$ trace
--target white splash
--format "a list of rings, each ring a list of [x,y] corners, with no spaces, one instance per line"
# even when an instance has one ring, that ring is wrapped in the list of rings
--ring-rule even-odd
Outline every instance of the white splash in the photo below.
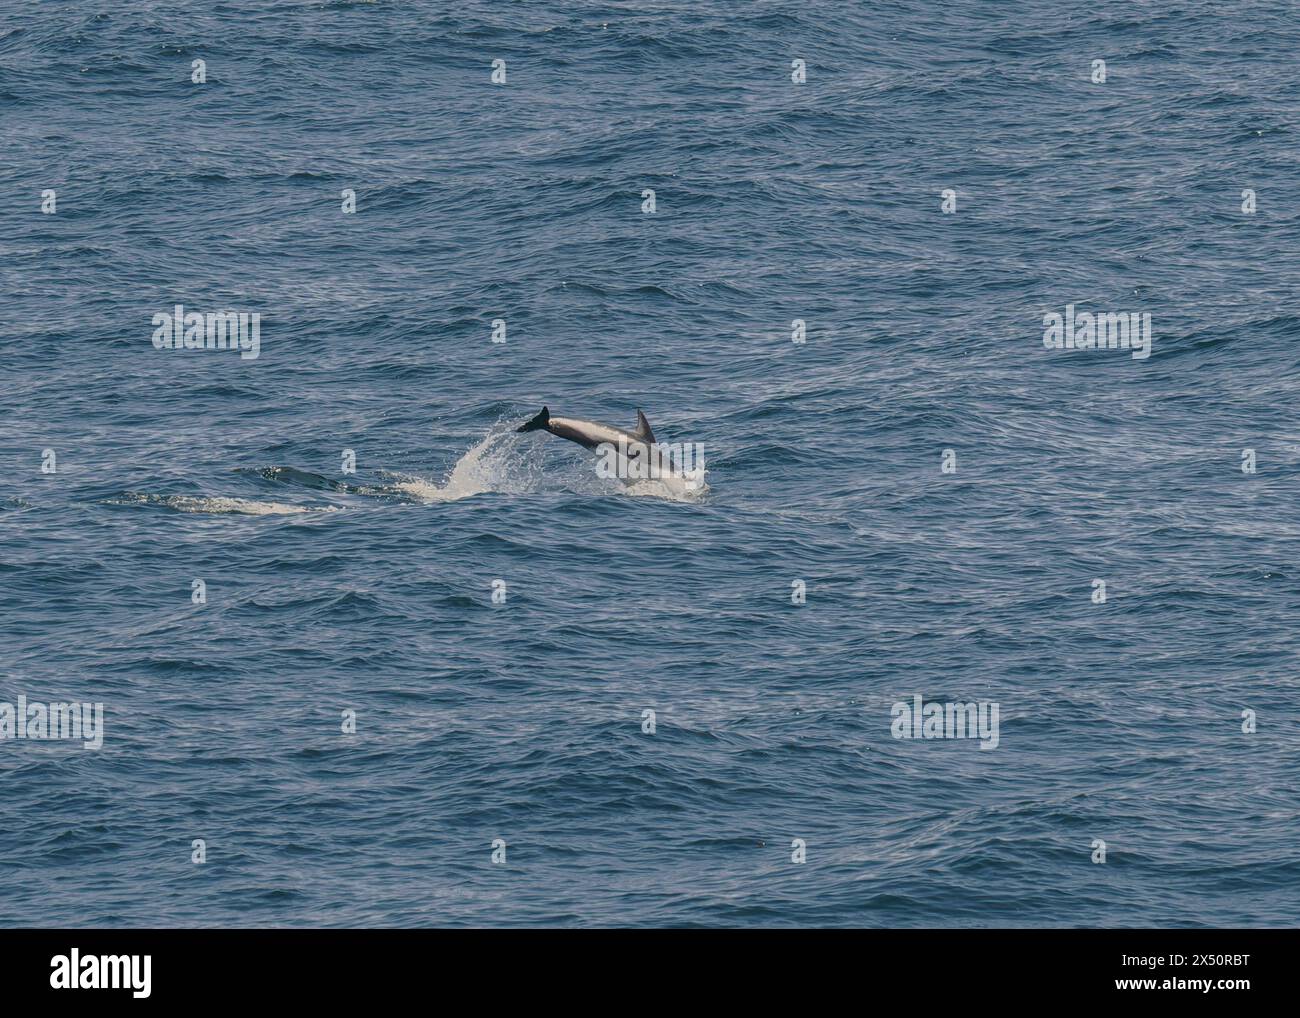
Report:
[[[643,497],[655,497],[684,502],[698,501],[704,498],[709,489],[705,480],[706,470],[702,467],[689,471],[667,474],[659,478],[635,481],[624,488],[624,493],[632,496]]]
[[[528,461],[520,457],[517,438],[513,429],[498,425],[461,457],[441,485],[419,477],[403,477],[391,486],[393,490],[427,502],[453,501],[488,492],[524,492],[536,490],[534,472],[530,470]]]
[[[402,476],[390,489],[427,502],[453,501],[488,492],[526,494],[547,491],[566,491],[596,495],[624,495],[661,498],[676,501],[697,501],[708,491],[702,468],[685,475],[625,484],[616,480],[599,478],[594,468],[595,461],[579,451],[576,458],[566,449],[547,445],[535,435],[518,435],[512,425],[497,425],[457,461],[441,486],[420,477]]]

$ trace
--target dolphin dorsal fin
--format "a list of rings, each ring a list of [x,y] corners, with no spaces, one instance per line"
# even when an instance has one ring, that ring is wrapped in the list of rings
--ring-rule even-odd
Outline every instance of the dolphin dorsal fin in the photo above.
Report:
[[[633,433],[635,437],[648,444],[655,444],[656,441],[648,421],[642,411],[638,408],[637,415],[637,425]]]

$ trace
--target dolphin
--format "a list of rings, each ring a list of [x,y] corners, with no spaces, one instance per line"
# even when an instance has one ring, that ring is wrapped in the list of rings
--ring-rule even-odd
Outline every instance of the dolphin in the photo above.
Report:
[[[684,470],[671,460],[657,441],[643,412],[638,408],[636,427],[631,431],[589,420],[552,416],[545,405],[539,413],[516,429],[517,434],[543,430],[601,454],[608,464],[613,464],[615,454],[619,454],[622,468],[610,467],[625,483],[646,479],[659,481],[672,491],[679,492],[683,489],[694,491],[703,485],[703,459],[701,455],[698,470]],[[628,476],[627,463],[638,461],[643,471],[654,461],[657,476],[644,474]]]

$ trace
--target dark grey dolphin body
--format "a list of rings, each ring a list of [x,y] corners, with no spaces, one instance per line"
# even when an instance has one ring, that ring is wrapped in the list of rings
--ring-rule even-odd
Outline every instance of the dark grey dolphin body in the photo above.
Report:
[[[639,408],[637,414],[638,420],[635,430],[630,431],[583,419],[556,417],[551,415],[548,408],[544,406],[541,412],[517,429],[519,433],[543,430],[592,450],[604,444],[617,446],[621,438],[629,447],[653,445],[656,441],[647,420]]]

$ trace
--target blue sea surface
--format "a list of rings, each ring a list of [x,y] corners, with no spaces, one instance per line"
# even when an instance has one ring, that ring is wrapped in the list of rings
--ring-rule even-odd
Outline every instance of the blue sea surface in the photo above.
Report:
[[[0,926],[1294,926],[1300,911],[1300,514],[1300,177],[1300,11],[1286,3],[793,3],[360,2],[82,0],[0,7],[0,701],[103,703],[103,742],[0,740]],[[511,430],[541,409],[629,428],[643,408],[661,442],[701,442],[708,486],[685,496],[596,476],[589,453],[552,436]],[[259,351],[157,349],[152,321],[176,307],[260,314]],[[1067,311],[1151,315],[1152,354],[1045,347],[1045,317]],[[997,748],[973,738],[895,738],[895,703],[997,703]]]

